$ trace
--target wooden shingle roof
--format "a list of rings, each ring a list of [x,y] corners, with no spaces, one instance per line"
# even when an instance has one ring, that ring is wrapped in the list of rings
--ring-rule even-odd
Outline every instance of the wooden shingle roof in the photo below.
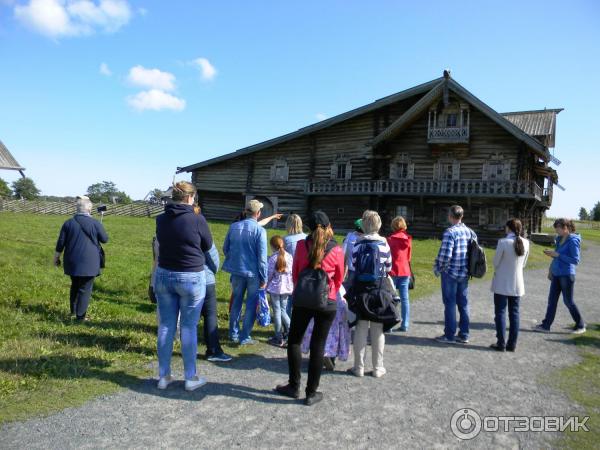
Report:
[[[548,147],[555,147],[556,115],[564,109],[559,109],[550,109],[501,113],[502,116],[526,133],[535,137]]]
[[[26,169],[20,165],[13,156],[5,145],[0,140],[0,169],[18,170],[21,171]]]

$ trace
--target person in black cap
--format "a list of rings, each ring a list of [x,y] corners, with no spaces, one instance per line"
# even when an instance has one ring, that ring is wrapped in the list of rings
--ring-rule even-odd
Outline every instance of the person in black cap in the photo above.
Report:
[[[309,218],[308,223],[311,233],[306,240],[298,242],[293,262],[292,274],[295,287],[293,308],[288,341],[288,349],[289,383],[277,386],[276,391],[285,396],[299,399],[300,393],[301,369],[301,345],[303,337],[311,319],[315,320],[310,345],[310,355],[305,405],[310,406],[322,400],[323,394],[317,391],[323,366],[325,345],[329,330],[336,314],[336,299],[344,277],[344,254],[333,238],[334,234],[328,217],[323,211],[315,211]],[[312,301],[300,301],[300,295],[310,291],[310,273],[314,277],[315,272],[320,269],[327,274],[327,306],[320,305],[317,297]]]

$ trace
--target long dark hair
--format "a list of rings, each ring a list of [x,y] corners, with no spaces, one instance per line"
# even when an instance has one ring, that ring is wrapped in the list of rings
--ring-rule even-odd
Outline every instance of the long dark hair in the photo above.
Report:
[[[514,218],[507,220],[506,227],[510,229],[515,235],[514,249],[517,256],[524,256],[525,250],[522,237],[521,237],[523,229],[522,223],[519,219]]]
[[[573,221],[569,219],[564,218],[560,218],[556,220],[555,221],[553,225],[554,228],[560,227],[561,228],[566,228],[568,229],[570,233],[574,233],[576,231],[576,227]]]

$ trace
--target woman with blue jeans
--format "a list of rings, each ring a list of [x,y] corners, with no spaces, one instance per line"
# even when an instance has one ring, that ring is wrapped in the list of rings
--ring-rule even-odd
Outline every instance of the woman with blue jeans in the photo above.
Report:
[[[392,259],[392,269],[390,273],[401,300],[401,316],[402,320],[401,325],[398,331],[404,332],[408,331],[410,318],[409,288],[411,273],[412,237],[406,232],[407,226],[405,219],[400,216],[396,216],[391,222],[392,233],[387,240],[391,251]]]
[[[511,219],[505,224],[506,237],[499,240],[493,262],[494,268],[494,277],[492,282],[491,289],[494,294],[495,320],[497,342],[489,347],[501,352],[506,351],[515,352],[519,328],[519,305],[522,297],[525,293],[523,271],[529,255],[529,241],[521,236],[523,229],[521,221],[517,219]],[[506,340],[506,312],[507,308],[510,326],[508,340]]]
[[[547,308],[545,317],[541,324],[535,327],[535,331],[549,332],[555,317],[559,298],[562,292],[563,301],[567,307],[575,323],[572,330],[572,334],[583,334],[586,330],[586,326],[579,310],[573,299],[573,295],[576,271],[576,267],[580,260],[580,249],[581,239],[579,235],[575,233],[575,225],[571,220],[562,218],[554,221],[554,227],[557,234],[555,245],[555,250],[544,250],[545,254],[553,259],[549,271],[548,277],[551,282]]]
[[[173,203],[166,205],[164,214],[159,215],[156,220],[156,234],[160,250],[155,277],[155,291],[159,312],[158,341],[159,377],[158,389],[166,389],[174,380],[171,371],[171,359],[178,318],[180,316],[181,342],[186,390],[193,391],[206,383],[205,379],[197,376],[196,371],[197,343],[197,327],[206,292],[205,253],[209,251],[213,245],[212,236],[204,217],[196,213],[193,206],[196,193],[195,186],[188,182],[179,182],[173,185]]]

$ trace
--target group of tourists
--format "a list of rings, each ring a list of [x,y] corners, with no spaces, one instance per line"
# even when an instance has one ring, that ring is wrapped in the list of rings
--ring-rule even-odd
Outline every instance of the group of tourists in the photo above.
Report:
[[[229,341],[243,346],[256,344],[252,334],[261,294],[269,294],[274,332],[269,344],[287,349],[289,375],[288,382],[275,387],[279,394],[293,398],[300,398],[302,353],[309,353],[305,404],[312,405],[322,400],[323,394],[318,390],[322,369],[334,370],[338,360],[347,360],[353,347],[354,365],[347,371],[358,378],[370,374],[377,379],[385,375],[384,356],[385,332],[408,332],[410,325],[409,291],[415,282],[412,266],[412,241],[404,217],[395,217],[390,224],[392,232],[387,238],[381,235],[382,219],[376,211],[366,210],[341,245],[336,242],[332,225],[327,215],[321,210],[310,212],[304,225],[298,214],[287,216],[285,236],[275,235],[268,241],[264,226],[281,214],[261,218],[263,204],[257,200],[249,200],[244,211],[229,228],[222,249],[225,256],[222,269],[230,274],[231,296],[229,319]],[[175,336],[180,336],[186,390],[193,391],[207,382],[196,373],[199,316],[204,318],[205,357],[210,361],[226,362],[232,359],[220,346],[217,322],[216,274],[220,264],[219,255],[208,224],[195,204],[196,190],[192,183],[178,182],[173,185],[172,201],[165,205],[165,212],[156,218],[155,261],[151,292],[157,303],[158,333],[159,389],[166,389],[174,380],[170,369]],[[444,333],[435,339],[441,344],[469,344],[469,280],[473,273],[473,249],[479,248],[477,234],[462,222],[464,210],[456,204],[448,212],[450,227],[445,230],[432,271],[440,277],[444,310]],[[108,242],[108,237],[101,223],[91,217],[92,204],[87,197],[77,197],[77,215],[63,223],[56,248],[55,263],[58,267],[64,251],[64,271],[72,280],[70,297],[71,313],[78,321],[90,320],[87,311],[94,280],[103,265],[102,243]],[[491,289],[494,295],[496,342],[490,346],[495,351],[516,351],[518,337],[520,301],[525,292],[523,272],[529,253],[529,242],[524,236],[522,223],[514,217],[505,224],[506,236],[499,240],[493,261],[494,273]],[[571,220],[559,219],[553,224],[557,234],[554,250],[543,251],[552,259],[548,275],[551,282],[546,315],[535,331],[548,332],[553,323],[560,295],[575,321],[573,333],[585,333],[585,324],[573,298],[576,268],[580,258],[580,239]],[[365,355],[370,340],[373,368],[366,372]],[[506,310],[511,327],[506,339]]]

